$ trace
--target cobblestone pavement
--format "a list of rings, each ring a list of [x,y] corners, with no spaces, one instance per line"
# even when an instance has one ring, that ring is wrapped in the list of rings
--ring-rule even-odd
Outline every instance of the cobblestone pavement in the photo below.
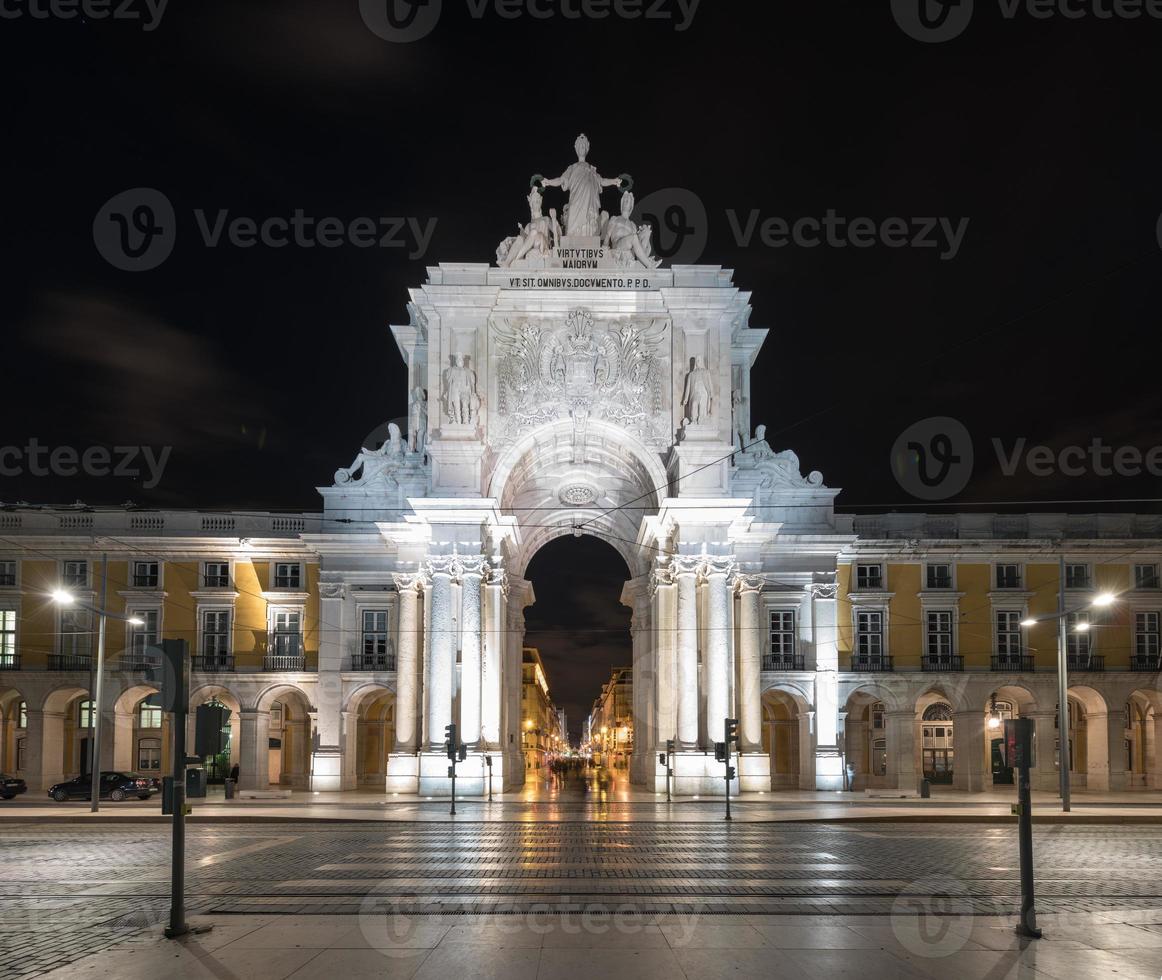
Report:
[[[958,825],[741,825],[598,823],[520,824],[282,824],[194,825],[189,828],[187,902],[189,910],[227,923],[241,914],[467,915],[631,910],[659,918],[684,915],[939,916],[1009,916],[1018,908],[1016,828]],[[0,841],[0,980],[35,975],[102,949],[149,938],[149,927],[163,920],[169,905],[169,836],[165,827],[6,825]],[[1096,827],[1054,826],[1037,830],[1035,848],[1040,913],[1103,914],[1162,909],[1162,827]]]

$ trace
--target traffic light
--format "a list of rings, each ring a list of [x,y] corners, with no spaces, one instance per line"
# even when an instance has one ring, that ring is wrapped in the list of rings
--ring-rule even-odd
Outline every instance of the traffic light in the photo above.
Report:
[[[727,781],[733,781],[736,776],[736,769],[732,766],[728,766],[726,769],[726,777]]]
[[[725,721],[725,731],[726,739],[728,743],[732,742],[739,743],[738,727],[739,723],[737,719],[726,718]]]
[[[727,761],[727,744],[724,742],[715,742],[715,758],[717,762],[724,763]]]
[[[458,761],[462,762],[466,761],[467,753],[467,746],[464,744],[460,744],[458,748],[458,754],[457,752]]]
[[[673,756],[675,749],[675,741],[672,739],[668,739],[666,742],[666,752],[668,756]]]
[[[667,755],[664,753],[660,753],[658,757],[658,761],[660,765],[665,766],[667,763]]]
[[[453,762],[457,761],[457,727],[454,723],[446,726],[445,731],[446,738],[445,743],[446,753],[449,760]]]

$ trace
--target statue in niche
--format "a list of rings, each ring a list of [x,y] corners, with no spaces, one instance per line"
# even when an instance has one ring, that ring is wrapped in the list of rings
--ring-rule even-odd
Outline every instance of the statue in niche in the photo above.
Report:
[[[582,133],[575,142],[575,150],[578,158],[577,162],[569,166],[560,178],[542,180],[543,187],[560,187],[568,193],[568,203],[564,211],[565,234],[572,237],[598,237],[600,233],[599,221],[601,192],[606,187],[622,185],[622,178],[609,179],[601,177],[595,167],[586,161],[590,146],[588,138]]]
[[[518,235],[505,240],[497,249],[498,266],[507,267],[524,258],[531,252],[546,256],[559,244],[561,230],[555,209],[550,209],[548,218],[542,214],[543,197],[539,189],[534,187],[528,197],[530,212],[530,223],[526,226],[518,226]]]
[[[653,229],[647,224],[638,226],[630,219],[636,202],[631,191],[622,194],[620,215],[610,218],[602,211],[601,244],[609,248],[617,264],[624,267],[633,267],[636,263],[647,269],[657,268],[662,261],[652,256],[650,239]]]
[[[412,390],[411,401],[411,410],[409,414],[409,428],[408,447],[411,452],[422,456],[425,451],[428,419],[427,392],[421,387],[417,387]]]
[[[477,416],[480,403],[476,388],[477,380],[476,372],[472,369],[469,355],[450,355],[450,366],[444,371],[444,404],[446,415],[452,424],[470,424]]]
[[[732,437],[736,446],[740,449],[744,449],[750,440],[749,409],[748,399],[744,397],[741,389],[735,388],[732,392]]]
[[[697,426],[711,418],[713,397],[713,381],[710,371],[706,367],[703,358],[699,356],[692,359],[692,366],[686,378],[682,400],[686,413],[686,421]]]

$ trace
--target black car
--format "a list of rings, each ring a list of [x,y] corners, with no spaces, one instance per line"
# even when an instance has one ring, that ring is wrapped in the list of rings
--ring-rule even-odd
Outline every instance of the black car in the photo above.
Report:
[[[120,802],[133,795],[142,800],[149,799],[152,794],[157,792],[157,788],[149,778],[130,773],[111,771],[101,771],[99,795],[101,799],[108,799],[114,802]],[[84,775],[71,780],[54,785],[48,791],[48,795],[57,802],[91,799],[91,791],[92,779],[91,775]]]
[[[0,798],[7,800],[13,799],[16,795],[21,794],[27,791],[27,786],[25,780],[0,773]]]

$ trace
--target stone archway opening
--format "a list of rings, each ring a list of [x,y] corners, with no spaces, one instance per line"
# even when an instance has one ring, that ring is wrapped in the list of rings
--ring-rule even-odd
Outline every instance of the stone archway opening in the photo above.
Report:
[[[779,689],[764,691],[762,745],[770,760],[770,790],[814,789],[813,757],[810,725],[810,706],[803,696],[795,692]]]

